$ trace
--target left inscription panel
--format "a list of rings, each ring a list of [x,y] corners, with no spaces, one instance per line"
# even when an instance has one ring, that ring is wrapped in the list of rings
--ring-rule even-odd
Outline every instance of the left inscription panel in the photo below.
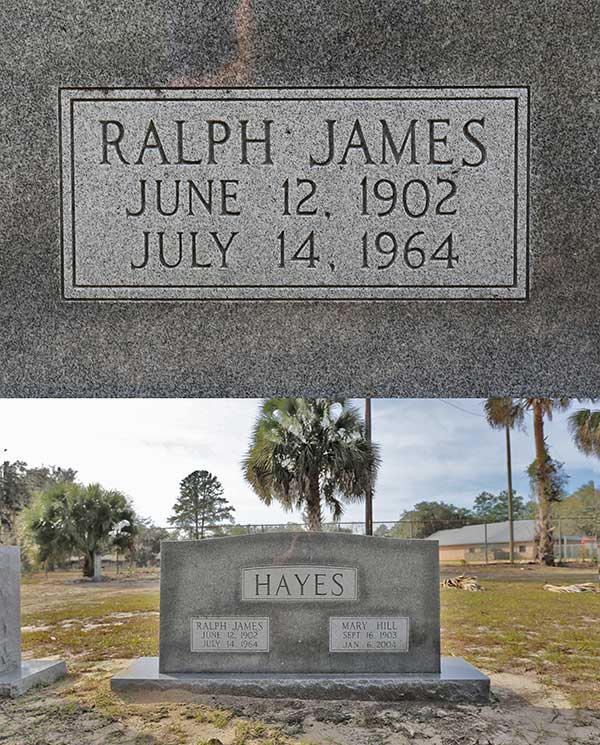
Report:
[[[523,300],[528,298],[527,208],[527,89],[490,88],[118,89],[62,89],[60,95],[63,297],[68,300],[408,300],[482,299]]]
[[[265,617],[196,617],[191,619],[191,652],[207,653],[265,652],[269,652],[269,619]]]

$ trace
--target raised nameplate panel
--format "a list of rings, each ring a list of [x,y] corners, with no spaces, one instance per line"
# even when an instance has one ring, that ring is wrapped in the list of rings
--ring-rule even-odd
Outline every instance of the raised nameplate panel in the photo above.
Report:
[[[377,653],[407,652],[409,648],[409,619],[405,617],[366,617],[355,616],[351,617],[331,617],[329,631],[329,651],[335,653],[339,652],[358,653],[362,652]]]
[[[356,568],[306,565],[302,566],[283,566],[251,567],[242,569],[242,601],[302,601],[306,602],[351,601],[357,599],[357,572]]]

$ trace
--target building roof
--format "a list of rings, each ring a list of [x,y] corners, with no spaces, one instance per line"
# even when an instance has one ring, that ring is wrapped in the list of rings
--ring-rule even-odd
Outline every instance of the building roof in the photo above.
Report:
[[[486,527],[483,523],[475,525],[470,525],[455,529],[439,530],[427,538],[437,540],[441,546],[483,544],[486,540]],[[487,544],[509,543],[509,521],[487,523]],[[514,538],[515,542],[530,542],[534,540],[536,528],[536,520],[515,520],[513,524]]]

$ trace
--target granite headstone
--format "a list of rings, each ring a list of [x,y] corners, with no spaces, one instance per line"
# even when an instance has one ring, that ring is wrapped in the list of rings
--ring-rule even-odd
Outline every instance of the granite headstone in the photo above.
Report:
[[[489,679],[463,660],[440,658],[439,565],[436,541],[377,538],[336,533],[284,532],[245,536],[161,543],[160,656],[136,661],[129,670],[111,679],[114,690],[188,688],[192,691],[270,696],[397,699],[408,698],[433,698],[439,700],[485,700],[489,692]]]
[[[21,574],[20,569],[20,547],[0,547],[0,697],[14,697],[22,694],[34,685],[53,682],[67,673],[64,661],[47,659],[37,659],[21,660],[21,626],[20,593]]]

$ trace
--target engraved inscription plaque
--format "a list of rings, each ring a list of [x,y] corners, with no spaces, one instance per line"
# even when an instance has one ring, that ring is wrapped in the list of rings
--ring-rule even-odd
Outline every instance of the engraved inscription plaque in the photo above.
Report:
[[[242,568],[242,601],[303,601],[307,602],[330,601],[348,601],[357,599],[357,572],[356,568],[307,565],[303,566],[275,566]]]
[[[205,653],[269,652],[269,619],[254,617],[197,617],[191,619],[191,651]]]
[[[334,653],[341,652],[358,652],[381,653],[407,652],[409,647],[409,619],[405,617],[334,617],[330,618],[329,639],[329,651]]]
[[[287,89],[60,89],[63,229],[63,297],[70,300],[343,299],[526,299],[528,294],[527,205],[528,171],[528,94],[526,88],[481,88]]]

